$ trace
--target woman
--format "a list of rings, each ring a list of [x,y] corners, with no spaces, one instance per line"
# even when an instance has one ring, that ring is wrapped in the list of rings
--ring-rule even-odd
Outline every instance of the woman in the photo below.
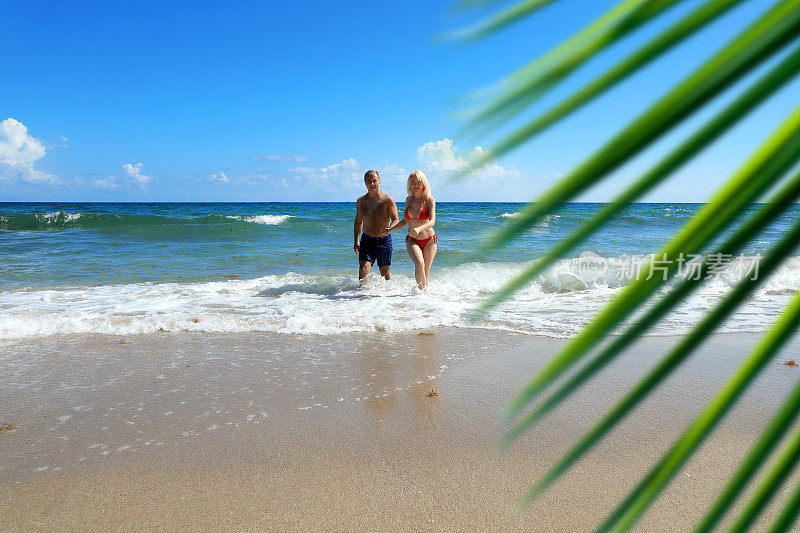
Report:
[[[408,176],[407,187],[408,196],[405,202],[406,206],[403,219],[382,233],[385,236],[407,225],[409,226],[406,242],[407,250],[415,266],[415,276],[418,287],[424,291],[428,285],[428,276],[432,262],[437,252],[437,237],[433,228],[435,221],[435,201],[431,194],[430,185],[424,173],[419,170],[415,170]]]

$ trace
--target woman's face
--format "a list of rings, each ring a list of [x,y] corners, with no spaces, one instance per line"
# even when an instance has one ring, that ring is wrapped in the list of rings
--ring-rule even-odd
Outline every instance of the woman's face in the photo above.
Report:
[[[424,185],[418,177],[414,175],[410,177],[410,187],[413,193],[418,194],[424,192]]]

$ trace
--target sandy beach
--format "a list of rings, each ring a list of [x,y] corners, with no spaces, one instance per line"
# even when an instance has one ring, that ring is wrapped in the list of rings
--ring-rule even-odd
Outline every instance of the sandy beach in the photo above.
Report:
[[[676,338],[646,337],[621,360],[507,451],[497,452],[496,445],[505,427],[499,412],[525,382],[566,341],[479,329],[442,328],[423,332],[313,336],[266,334],[155,333],[122,337],[103,335],[50,336],[2,346],[0,360],[3,367],[0,421],[16,428],[0,432],[0,491],[4,530],[217,529],[224,527],[247,530],[490,530],[585,531],[599,524],[726,379],[758,336],[750,334],[716,335],[651,398],[537,502],[521,512],[513,507],[519,497],[648,367]],[[691,529],[800,375],[800,370],[781,365],[783,360],[800,356],[800,341],[794,340],[772,363],[637,527],[643,531],[685,531]]]

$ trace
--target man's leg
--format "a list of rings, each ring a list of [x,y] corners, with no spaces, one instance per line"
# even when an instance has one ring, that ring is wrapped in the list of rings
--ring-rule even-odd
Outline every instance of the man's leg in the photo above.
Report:
[[[377,251],[377,262],[381,274],[386,280],[390,280],[390,271],[392,248],[391,236],[384,238]]]
[[[368,261],[359,261],[359,279],[362,284],[368,283],[368,279],[365,279],[369,273],[371,268],[372,262]]]

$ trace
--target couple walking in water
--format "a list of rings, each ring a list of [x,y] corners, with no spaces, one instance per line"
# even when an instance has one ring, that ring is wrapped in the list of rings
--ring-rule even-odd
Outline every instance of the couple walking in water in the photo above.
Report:
[[[423,171],[415,170],[408,176],[404,218],[400,219],[396,204],[392,197],[380,189],[380,176],[376,170],[368,170],[363,177],[368,193],[359,198],[356,205],[357,209],[354,226],[354,251],[359,257],[359,279],[364,280],[369,273],[373,263],[377,262],[381,274],[386,280],[390,279],[390,270],[392,246],[391,233],[408,225],[406,248],[415,266],[415,275],[417,286],[424,291],[427,287],[430,268],[437,251],[437,237],[433,228],[435,221],[435,201],[431,194],[429,182]]]

